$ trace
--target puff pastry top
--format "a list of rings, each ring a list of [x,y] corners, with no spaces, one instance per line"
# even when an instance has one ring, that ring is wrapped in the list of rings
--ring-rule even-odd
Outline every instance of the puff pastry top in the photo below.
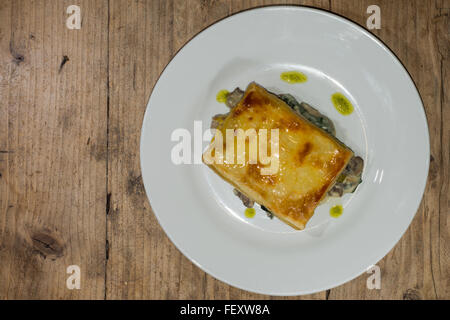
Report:
[[[234,161],[227,161],[224,156],[222,163],[213,162],[215,144],[213,139],[203,155],[203,161],[218,174],[244,194],[258,203],[265,206],[281,220],[297,229],[303,229],[319,204],[353,155],[351,150],[335,138],[309,122],[290,108],[285,102],[255,83],[250,83],[241,101],[221,120],[217,129],[222,132],[223,140],[224,154],[226,149],[226,129],[256,129],[267,129],[270,137],[270,129],[279,129],[279,163],[277,172],[269,175],[262,174],[261,169],[270,166],[261,164],[259,157],[257,163],[250,163],[248,155],[242,165]],[[247,139],[245,149],[248,153],[249,140]]]

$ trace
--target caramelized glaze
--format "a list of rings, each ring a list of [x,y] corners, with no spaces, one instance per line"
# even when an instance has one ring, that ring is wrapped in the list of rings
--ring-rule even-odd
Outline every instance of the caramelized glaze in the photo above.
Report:
[[[252,128],[256,130],[263,129],[279,129],[279,168],[276,173],[268,175],[261,174],[261,169],[268,164],[263,165],[259,158],[256,164],[249,163],[247,155],[243,164],[239,164],[234,161],[224,161],[220,164],[216,163],[208,164],[214,171],[248,197],[267,208],[279,218],[296,229],[303,229],[328,190],[333,184],[354,153],[334,137],[312,124],[292,110],[285,102],[255,83],[251,83],[247,88],[244,97],[231,111],[227,117],[222,121],[217,129],[221,131],[225,142],[226,130],[239,128],[245,130]],[[214,152],[214,145],[213,140],[203,156],[205,163],[211,163],[211,156]],[[249,150],[247,139],[245,150]]]

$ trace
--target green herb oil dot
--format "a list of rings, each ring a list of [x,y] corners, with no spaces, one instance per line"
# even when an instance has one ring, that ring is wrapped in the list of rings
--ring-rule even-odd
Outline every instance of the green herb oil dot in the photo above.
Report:
[[[307,76],[304,74],[300,72],[296,71],[289,71],[281,73],[280,78],[284,81],[292,84],[297,83],[302,83],[307,81]]]
[[[224,89],[225,90],[221,90],[217,93],[216,98],[217,102],[221,103],[225,103],[228,95],[229,93],[229,91]]]
[[[337,218],[341,216],[343,212],[343,208],[342,205],[336,205],[330,208],[330,216],[334,217],[332,218]]]
[[[335,107],[337,111],[343,115],[348,115],[352,113],[354,109],[354,108],[350,101],[341,93],[334,93],[331,98],[332,102]]]
[[[254,217],[256,212],[254,208],[246,208],[245,212],[245,216],[248,218],[252,218]]]

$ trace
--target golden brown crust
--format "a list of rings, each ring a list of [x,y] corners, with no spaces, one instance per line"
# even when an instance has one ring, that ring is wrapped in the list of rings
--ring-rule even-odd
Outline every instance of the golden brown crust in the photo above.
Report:
[[[221,131],[224,138],[224,146],[227,129],[268,129],[279,129],[279,169],[276,173],[268,175],[261,174],[261,169],[268,166],[261,163],[259,158],[256,164],[249,163],[248,154],[243,165],[225,161],[221,164],[213,163],[208,166],[244,194],[258,203],[264,205],[279,218],[286,223],[297,229],[303,229],[314,213],[315,209],[353,155],[352,151],[335,138],[309,122],[294,111],[280,99],[255,83],[251,83],[247,88],[243,98],[231,111],[227,117],[222,121],[217,129]],[[214,145],[213,140],[203,156],[211,160],[207,153],[214,154]],[[248,153],[248,140],[246,140],[246,149]]]

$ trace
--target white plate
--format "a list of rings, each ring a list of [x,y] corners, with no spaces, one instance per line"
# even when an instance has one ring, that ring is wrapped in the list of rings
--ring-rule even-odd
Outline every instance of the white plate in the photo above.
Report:
[[[236,14],[213,25],[199,34],[183,47],[164,70],[151,95],[143,123],[141,141],[141,166],[145,188],[152,207],[162,227],[179,250],[198,266],[216,278],[236,287],[263,294],[288,295],[306,294],[328,289],[355,278],[386,255],[406,230],[415,214],[424,191],[429,163],[429,139],[426,119],[420,97],[410,77],[396,57],[375,37],[357,25],[331,13],[304,7],[282,6],[255,9]],[[276,93],[290,93],[314,106],[331,118],[336,124],[337,136],[365,159],[363,182],[354,194],[343,197],[344,213],[338,220],[328,215],[330,203],[320,206],[304,231],[296,231],[277,220],[269,220],[259,208],[255,219],[245,219],[243,206],[232,192],[232,188],[203,164],[175,165],[171,159],[171,150],[178,143],[171,140],[171,133],[178,128],[186,128],[193,134],[194,120],[202,120],[204,130],[208,127],[212,115],[227,112],[226,106],[215,101],[216,92],[223,89],[245,88],[250,81],[255,81]],[[355,106],[355,112],[349,116],[342,116],[333,107],[330,98],[335,91],[343,92]],[[280,81],[280,72],[293,69],[303,71],[309,78],[306,83],[292,85]]]

